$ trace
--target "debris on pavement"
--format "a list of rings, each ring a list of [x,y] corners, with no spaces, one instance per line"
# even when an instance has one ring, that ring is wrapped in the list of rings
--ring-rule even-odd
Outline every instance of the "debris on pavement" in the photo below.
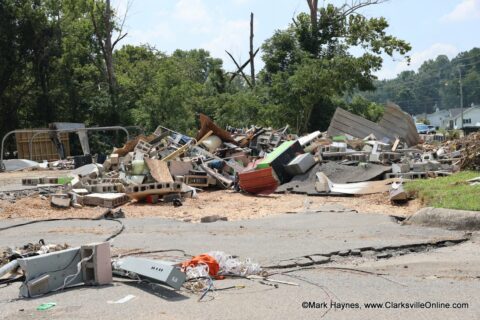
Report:
[[[36,310],[41,311],[43,311],[51,309],[57,305],[57,303],[53,302],[49,302],[47,303],[43,303],[39,305],[36,309]]]
[[[255,195],[268,195],[274,193],[293,193],[314,196],[346,196],[376,193],[383,193],[394,202],[403,200],[405,193],[389,186],[401,180],[404,184],[413,179],[423,179],[448,175],[459,170],[480,167],[479,133],[473,133],[455,140],[431,139],[417,133],[413,119],[395,105],[390,104],[385,109],[383,119],[375,123],[337,107],[327,132],[316,131],[302,136],[288,133],[288,126],[278,129],[253,126],[249,128],[218,127],[207,115],[199,114],[200,129],[194,138],[159,125],[151,135],[140,135],[127,141],[123,147],[114,149],[101,164],[95,161],[101,157],[93,156],[91,162],[79,167],[62,177],[31,177],[22,181],[23,185],[40,188],[47,185],[52,187],[48,193],[52,206],[58,208],[83,208],[87,206],[114,208],[130,202],[181,207],[187,198],[195,198],[203,191],[214,189],[233,190]],[[0,192],[0,198],[5,198],[5,194]]]

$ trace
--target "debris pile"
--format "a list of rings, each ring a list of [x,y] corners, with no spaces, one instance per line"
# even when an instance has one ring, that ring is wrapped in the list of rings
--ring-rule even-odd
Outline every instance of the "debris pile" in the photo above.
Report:
[[[392,201],[403,201],[405,197],[401,184],[404,180],[443,176],[462,169],[480,167],[479,133],[475,133],[457,140],[422,143],[412,118],[394,105],[389,105],[378,124],[338,108],[326,133],[318,131],[300,137],[288,133],[288,126],[277,130],[254,126],[250,128],[220,128],[208,117],[201,114],[199,119],[201,125],[195,138],[177,132],[159,125],[152,135],[141,135],[129,140],[122,148],[115,148],[103,163],[92,162],[74,169],[68,177],[24,179],[23,185],[64,185],[63,190],[51,196],[51,206],[63,208],[73,206],[79,208],[86,205],[113,208],[132,201],[154,204],[162,203],[180,207],[186,197],[197,197],[197,193],[207,188],[232,189],[258,195],[274,193],[295,193],[311,195],[357,195],[390,191]]]

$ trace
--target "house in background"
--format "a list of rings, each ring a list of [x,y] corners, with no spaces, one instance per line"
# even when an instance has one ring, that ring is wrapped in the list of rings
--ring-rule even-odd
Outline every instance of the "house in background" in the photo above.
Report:
[[[428,120],[429,124],[433,126],[437,129],[448,129],[450,124],[450,120],[460,114],[461,114],[461,108],[455,108],[447,110],[445,109],[441,110],[437,108],[435,112],[427,115],[423,114],[413,115],[415,122],[419,122],[422,118]]]
[[[467,109],[464,109],[463,114],[463,128],[474,129],[480,129],[480,106],[473,106]],[[461,111],[459,113],[449,119],[447,129],[462,129],[462,116]]]

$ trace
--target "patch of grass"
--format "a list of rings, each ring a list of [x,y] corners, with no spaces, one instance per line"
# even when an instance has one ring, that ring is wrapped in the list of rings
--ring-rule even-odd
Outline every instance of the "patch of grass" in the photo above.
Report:
[[[480,211],[480,185],[471,186],[465,181],[480,176],[480,172],[476,171],[464,171],[447,177],[443,177],[432,179],[408,181],[405,185],[405,191],[412,193],[426,205],[434,207],[467,210]]]

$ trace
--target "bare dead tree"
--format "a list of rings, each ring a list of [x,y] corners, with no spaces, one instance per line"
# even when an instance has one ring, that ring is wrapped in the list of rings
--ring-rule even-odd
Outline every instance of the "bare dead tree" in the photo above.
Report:
[[[107,79],[112,105],[115,109],[116,103],[117,83],[115,75],[113,56],[113,51],[118,43],[127,36],[127,33],[123,33],[123,29],[126,19],[130,3],[128,5],[120,25],[116,39],[112,41],[113,33],[115,29],[114,15],[111,6],[111,0],[105,0],[105,10],[99,7],[98,2],[94,1],[94,7],[92,7],[90,16],[94,29],[96,39],[102,53],[103,59],[105,64],[103,73]]]
[[[244,79],[247,83],[250,88],[253,88],[252,84],[248,78],[243,71],[244,67],[250,62],[250,60],[241,67],[234,58],[232,54],[227,51],[226,52],[232,60],[236,66],[237,68],[237,72],[235,73],[240,73]],[[232,77],[230,81],[232,81],[234,77]]]
[[[366,7],[372,5],[380,4],[388,1],[390,0],[351,0],[350,3],[346,2],[340,9],[342,12],[344,17],[345,17],[351,14],[364,7]]]
[[[255,69],[254,58],[255,58],[253,46],[254,32],[254,15],[252,11],[251,15],[250,24],[250,50],[249,52],[251,72],[251,79],[252,85],[254,88],[256,84],[255,75]]]
[[[234,72],[231,72],[232,75],[229,81],[230,82],[232,82],[240,73],[241,70],[242,72],[244,68],[250,64],[250,57],[241,67]],[[253,57],[255,57],[259,51],[261,49],[257,48],[258,49],[254,52]]]
[[[232,55],[227,50],[226,52],[232,60],[237,67],[237,71],[233,73],[230,79],[230,83],[234,80],[237,75],[241,74],[244,79],[249,86],[251,88],[255,87],[256,83],[255,74],[255,65],[254,60],[256,56],[259,51],[259,47],[254,52],[254,46],[253,42],[254,38],[254,15],[255,14],[251,13],[250,18],[250,27],[249,50],[249,58],[241,67],[237,62]],[[250,79],[246,76],[243,70],[250,63]]]

